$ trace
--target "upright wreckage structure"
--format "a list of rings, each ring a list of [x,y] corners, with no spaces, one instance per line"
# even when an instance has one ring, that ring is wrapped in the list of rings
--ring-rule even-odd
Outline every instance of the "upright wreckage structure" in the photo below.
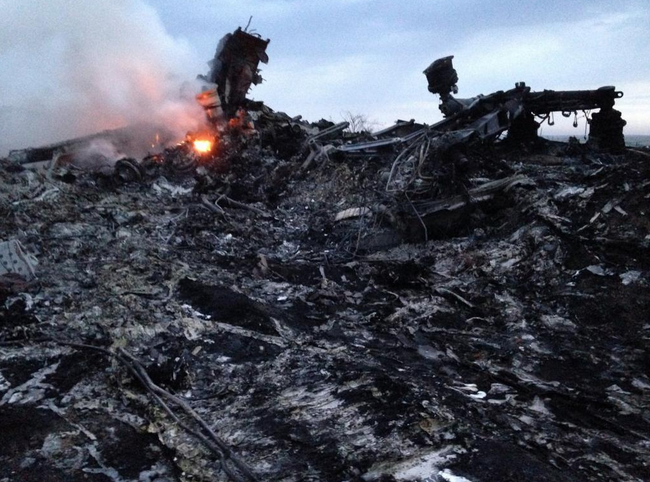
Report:
[[[513,146],[533,143],[538,140],[537,132],[541,122],[553,122],[553,113],[559,112],[566,117],[575,116],[577,125],[577,112],[599,109],[589,120],[591,127],[588,144],[593,148],[612,153],[621,153],[625,148],[623,129],[626,123],[621,117],[621,113],[613,108],[615,101],[624,94],[611,85],[595,90],[534,92],[523,82],[517,83],[514,89],[468,98],[456,98],[458,77],[452,63],[453,55],[434,61],[424,72],[428,81],[428,91],[440,95],[440,109],[445,119],[430,126],[417,126],[413,123],[398,122],[395,126],[378,133],[373,140],[340,146],[338,150],[351,154],[376,154],[389,146],[395,153],[386,183],[386,191],[394,197],[382,203],[380,219],[392,230],[369,237],[367,246],[391,245],[397,242],[424,240],[447,234],[457,228],[474,204],[492,200],[495,195],[525,180],[517,176],[474,187],[456,185],[455,192],[449,190],[458,171],[471,171],[468,152],[494,143],[507,130],[505,142]],[[394,138],[394,131],[406,128],[408,133]]]
[[[614,110],[615,99],[621,98],[624,94],[611,86],[606,86],[596,90],[574,91],[559,91],[545,90],[541,92],[534,92],[523,82],[518,82],[514,89],[463,99],[456,99],[451,93],[457,93],[458,75],[452,64],[453,55],[434,61],[424,72],[427,78],[429,91],[440,96],[441,100],[440,109],[446,119],[432,127],[437,131],[444,132],[457,131],[455,142],[467,142],[474,138],[482,140],[492,139],[507,130],[510,138],[516,141],[528,141],[536,139],[540,124],[535,121],[535,117],[541,117],[542,121],[549,120],[554,112],[561,112],[564,117],[577,116],[578,111],[601,109],[591,119],[590,141],[598,147],[620,152],[625,147],[623,128],[626,124],[619,111]]]

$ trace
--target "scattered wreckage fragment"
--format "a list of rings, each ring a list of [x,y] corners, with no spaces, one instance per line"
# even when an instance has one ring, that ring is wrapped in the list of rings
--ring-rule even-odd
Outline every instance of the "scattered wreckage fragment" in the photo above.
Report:
[[[38,262],[35,256],[28,251],[18,239],[11,239],[7,241],[0,241],[0,308],[2,305],[9,306],[14,302],[7,302],[8,298],[14,295],[19,295],[28,292],[30,288],[38,284],[36,269]]]
[[[22,165],[43,165],[46,169],[50,170],[57,166],[76,165],[97,168],[112,164],[113,158],[127,153],[132,156],[145,156],[150,149],[160,149],[173,141],[173,134],[163,126],[140,123],[126,127],[104,131],[39,147],[14,150],[9,152],[8,159]]]
[[[310,152],[301,167],[302,170],[306,170],[311,166],[313,162],[323,157],[327,157],[329,153],[336,148],[330,144],[325,145],[321,144],[323,140],[341,133],[350,126],[349,122],[342,122],[332,126],[321,130],[317,133],[309,137],[306,142]]]
[[[21,243],[15,239],[0,242],[0,278],[9,275],[16,275],[22,277],[28,282],[36,278],[36,269],[37,261],[35,257],[27,252]]]

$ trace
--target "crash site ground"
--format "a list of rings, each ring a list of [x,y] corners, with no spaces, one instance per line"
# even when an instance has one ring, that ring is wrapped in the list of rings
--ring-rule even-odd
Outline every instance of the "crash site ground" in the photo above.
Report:
[[[373,160],[330,158],[308,172],[298,172],[292,163],[248,146],[231,159],[229,173],[119,184],[105,175],[61,168],[51,176],[3,162],[0,174],[2,234],[17,239],[38,259],[38,278],[28,283],[2,279],[0,374],[0,475],[4,481],[227,480],[218,457],[170,418],[122,361],[92,347],[136,356],[155,384],[183,399],[260,480],[396,480],[563,481],[648,480],[650,457],[650,388],[648,259],[650,175],[648,152],[630,151],[615,157],[543,141],[537,148],[509,150],[496,147],[475,157],[474,177],[518,174],[526,179],[486,205],[471,210],[455,233],[420,243],[405,243],[385,250],[364,250],[349,240],[371,227],[356,220],[334,221],[337,212],[362,205],[384,165]],[[234,204],[215,204],[226,181]]]

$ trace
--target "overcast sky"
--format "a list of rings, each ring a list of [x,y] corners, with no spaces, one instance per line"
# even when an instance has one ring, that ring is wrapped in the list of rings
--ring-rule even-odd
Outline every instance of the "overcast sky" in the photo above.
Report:
[[[198,59],[207,60],[213,53],[217,39],[224,33],[246,23],[253,15],[252,28],[271,41],[268,51],[271,62],[263,68],[264,84],[253,88],[252,97],[263,100],[273,108],[314,120],[323,117],[337,120],[343,111],[364,113],[383,124],[399,118],[430,122],[439,118],[436,98],[428,92],[423,70],[434,60],[445,55],[455,55],[454,63],[459,75],[459,97],[514,87],[516,81],[523,80],[534,89],[590,89],[612,84],[626,93],[619,106],[628,122],[627,133],[650,134],[650,2],[642,0],[545,0],[541,1],[425,0],[402,1],[380,0],[195,0],[189,3],[170,0],[147,0],[160,14],[163,24],[172,35],[186,38]],[[565,123],[560,129],[571,129]],[[205,70],[204,64],[194,68]]]
[[[650,134],[650,0],[401,0],[75,0],[0,0],[0,155],[12,148],[38,145],[142,121],[154,121],[172,125],[181,136],[201,115],[191,95],[181,102],[178,95],[182,81],[195,79],[197,74],[206,73],[219,38],[252,20],[251,29],[270,40],[268,65],[262,65],[264,84],[254,87],[249,95],[280,111],[312,121],[324,118],[339,122],[346,111],[363,114],[380,126],[403,118],[432,123],[440,119],[437,98],[428,92],[423,70],[438,57],[453,55],[459,78],[460,98],[512,88],[517,81],[524,81],[534,89],[575,90],[614,85],[626,95],[617,104],[628,124],[626,134]],[[556,128],[543,127],[543,134],[584,134],[584,124],[572,130],[571,122],[558,116]]]

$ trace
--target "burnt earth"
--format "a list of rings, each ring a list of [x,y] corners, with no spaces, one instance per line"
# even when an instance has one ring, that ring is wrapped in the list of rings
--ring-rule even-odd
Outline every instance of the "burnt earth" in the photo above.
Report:
[[[0,172],[0,224],[4,238],[16,238],[39,259],[37,282],[0,284],[0,480],[145,481],[229,480],[218,458],[180,428],[153,400],[123,364],[99,352],[47,342],[52,338],[116,349],[121,346],[138,358],[156,383],[184,399],[256,474],[264,481],[447,481],[459,476],[471,482],[647,480],[650,467],[650,368],[649,222],[650,168],[647,155],[631,152],[616,156],[544,142],[527,149],[495,146],[482,152],[468,152],[469,166],[462,172],[441,166],[446,182],[436,194],[444,197],[471,190],[481,180],[520,175],[528,179],[486,204],[475,204],[428,241],[400,244],[379,206],[393,206],[383,191],[382,171],[390,168],[390,156],[351,158],[331,155],[305,173],[298,169],[304,154],[296,144],[274,151],[251,143],[229,153],[228,169],[121,184],[95,173],[55,171],[53,179],[6,164]],[[335,222],[337,212],[356,207],[373,207],[371,214]],[[245,206],[218,201],[225,195]],[[39,198],[39,193],[55,188],[51,197]]]

